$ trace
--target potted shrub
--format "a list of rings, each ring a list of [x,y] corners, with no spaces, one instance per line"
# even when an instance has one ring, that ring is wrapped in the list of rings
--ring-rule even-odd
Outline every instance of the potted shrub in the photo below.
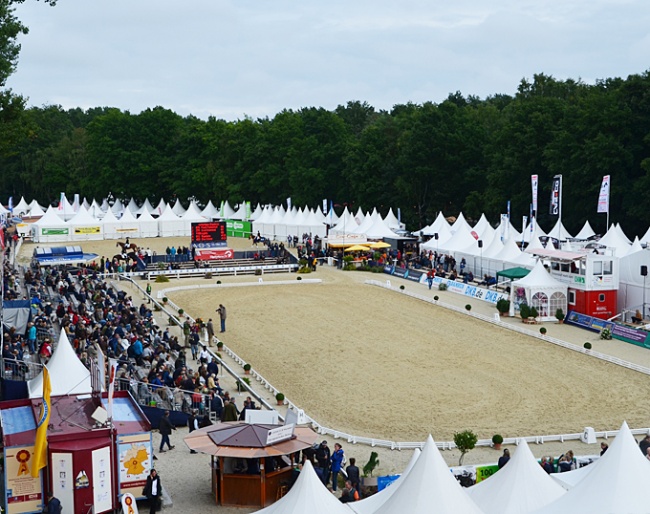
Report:
[[[369,461],[364,465],[362,469],[363,475],[363,485],[367,487],[377,486],[377,481],[376,477],[373,477],[373,472],[380,462],[378,458],[378,453],[373,451],[372,451],[370,455]]]
[[[303,279],[302,278],[301,276],[297,276],[297,280],[299,281]]]
[[[500,434],[497,434],[493,435],[492,440],[493,445],[496,450],[500,450],[503,442],[503,438]]]
[[[558,321],[559,324],[562,324],[565,318],[565,315],[562,309],[560,308],[559,307],[556,311],[555,316]]]
[[[283,393],[279,392],[275,395],[275,397],[277,404],[278,405],[282,405],[284,404],[285,396]]]
[[[212,272],[206,272],[206,274],[204,276],[205,279],[212,279],[213,277],[213,276]]]
[[[521,304],[519,310],[521,318],[525,321],[526,320],[530,317],[530,307],[526,304]]]
[[[461,453],[459,460],[459,466],[462,466],[462,462],[466,453],[467,453],[474,448],[478,440],[478,436],[470,430],[466,430],[459,433],[454,433],[454,443]]]
[[[535,307],[531,307],[530,310],[529,317],[534,318],[538,318],[539,314],[536,308]]]
[[[499,312],[500,316],[508,316],[509,311],[510,307],[510,301],[504,298],[502,298],[497,301],[496,306],[498,312]]]
[[[245,372],[245,374],[250,374],[251,366],[249,363],[245,363],[247,364],[244,364],[243,368]]]
[[[218,351],[222,351],[224,344],[222,341],[218,341],[217,344]]]
[[[592,344],[589,342],[585,342],[583,346],[586,350],[591,350],[592,348]]]
[[[471,311],[471,306],[470,304],[466,304],[465,308],[467,311]]]
[[[440,291],[446,291],[447,289],[447,284],[442,282],[438,285],[439,292]]]
[[[222,283],[221,280],[217,280],[216,284],[217,282],[217,285],[220,285]]]
[[[405,286],[404,285],[400,285],[400,290],[404,290],[405,288]]]
[[[168,302],[168,296],[167,298],[166,296],[162,298],[162,300],[163,304],[167,304]]]
[[[184,313],[184,308],[183,310],[182,308],[178,310],[179,317],[180,315],[181,317]]]
[[[436,300],[436,303],[439,299],[439,296],[435,295],[433,298],[435,302]]]
[[[164,283],[169,282],[169,278],[167,276],[163,275],[158,275],[155,280],[156,283]]]
[[[545,327],[541,327],[540,330],[541,335],[545,335],[547,333],[547,329]]]

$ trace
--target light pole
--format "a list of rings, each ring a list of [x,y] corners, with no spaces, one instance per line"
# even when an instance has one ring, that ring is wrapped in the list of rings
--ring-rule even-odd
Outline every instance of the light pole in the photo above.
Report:
[[[646,279],[648,272],[647,266],[646,265],[642,265],[640,271],[640,272],[643,277],[643,303],[642,320],[644,320],[646,316]]]
[[[480,264],[481,270],[480,277],[483,277],[482,257],[483,240],[478,240],[478,246],[480,250]]]

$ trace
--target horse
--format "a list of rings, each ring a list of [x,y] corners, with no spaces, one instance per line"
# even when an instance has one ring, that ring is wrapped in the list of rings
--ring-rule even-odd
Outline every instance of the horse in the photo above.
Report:
[[[113,256],[112,261],[130,261],[128,260],[136,261],[137,259],[137,255],[134,251],[126,253],[118,254],[117,254]]]
[[[128,245],[119,241],[117,241],[115,246],[121,247],[122,251],[123,254],[128,252],[128,250],[133,250],[131,251],[135,252],[139,249],[135,243],[129,243]]]

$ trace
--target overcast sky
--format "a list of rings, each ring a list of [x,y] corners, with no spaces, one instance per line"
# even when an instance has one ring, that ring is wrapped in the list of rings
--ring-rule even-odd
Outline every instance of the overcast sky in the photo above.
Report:
[[[598,79],[640,73],[650,68],[650,0],[459,0],[446,2],[417,0],[333,0],[288,2],[283,0],[59,0],[55,8],[33,0],[16,7],[17,16],[31,29],[29,35],[21,37],[22,48],[16,73],[8,81],[9,88],[29,98],[29,105],[59,104],[65,108],[111,106],[136,113],[159,104],[182,115],[193,114],[203,119],[211,115],[229,120],[273,116],[282,109],[315,106],[332,109],[351,100],[365,101],[381,110],[406,102],[440,102],[455,91],[484,98],[497,93],[514,94],[521,79],[542,72],[560,79],[572,78],[591,83]]]

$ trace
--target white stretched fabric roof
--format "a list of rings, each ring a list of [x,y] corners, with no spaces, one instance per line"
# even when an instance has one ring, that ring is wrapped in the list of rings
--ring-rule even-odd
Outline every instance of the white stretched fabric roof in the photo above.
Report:
[[[132,196],[126,208],[132,212],[132,213],[136,213],[139,209],[139,208],[136,202]]]
[[[295,483],[286,495],[268,507],[255,512],[258,514],[350,514],[350,510],[342,503],[326,488],[313,469],[311,462],[307,460]]]
[[[233,216],[234,212],[233,208],[230,205],[227,200],[221,204],[219,211],[219,217],[222,218],[230,218]]]
[[[624,239],[629,243],[633,242],[627,237],[627,236],[624,232],[619,222],[615,226],[615,228],[617,231],[621,236]]]
[[[587,220],[582,228],[579,232],[575,237],[575,239],[582,240],[586,240],[595,235],[595,233],[590,225],[588,220]]]
[[[167,204],[165,202],[163,198],[162,197],[154,210],[151,214],[161,215],[166,209],[167,208]]]
[[[75,215],[68,221],[68,225],[73,226],[85,226],[92,225],[94,226],[102,224],[96,219],[82,206],[81,206]]]
[[[470,498],[451,472],[436,446],[433,439],[429,436],[420,456],[411,470],[391,497],[386,500],[375,512],[375,514],[429,514],[433,512],[437,514],[480,514],[481,510]]]
[[[143,204],[133,213],[136,215],[138,215],[145,211],[145,210],[150,213],[154,212],[155,209],[150,202],[148,198],[145,198],[145,200]]]
[[[648,243],[650,243],[650,227],[649,227],[645,234],[640,238],[640,241],[645,244]]]
[[[352,510],[358,514],[372,514],[392,496],[399,487],[413,467],[422,452],[416,448],[405,470],[399,478],[377,493],[355,502],[351,502],[347,504]]]
[[[423,227],[420,231],[425,235],[431,236],[436,233],[440,233],[443,229],[443,227],[449,230],[451,234],[451,227],[445,218],[442,212],[439,212],[436,218],[433,223],[426,227]]]
[[[521,439],[514,454],[505,466],[487,479],[467,489],[468,494],[482,510],[486,514],[525,514],[530,513],[556,500],[566,493],[565,489],[554,481],[541,467],[533,455],[525,440]]]
[[[77,356],[68,339],[64,330],[61,330],[59,341],[57,346],[47,365],[50,376],[51,388],[51,396],[59,396],[71,394],[87,394],[92,392],[90,373]],[[43,373],[41,372],[38,376],[28,382],[29,398],[41,398],[43,395]]]
[[[492,258],[497,255],[501,252],[504,246],[500,238],[495,233],[495,236],[487,247],[484,246],[483,251],[483,258]]]
[[[547,288],[545,289],[554,288],[564,290],[566,291],[567,285],[554,278],[545,268],[541,261],[538,261],[537,263],[530,273],[526,276],[513,282],[513,286],[542,289]]]
[[[398,234],[395,233],[382,221],[380,216],[377,216],[374,222],[365,232],[366,236],[370,239],[397,238],[399,238]]]
[[[403,228],[404,224],[400,222],[393,212],[392,208],[390,208],[389,211],[384,219],[384,223],[390,228],[394,230],[399,230]]]
[[[556,239],[561,240],[565,240],[573,237],[566,229],[559,219],[558,220],[554,227],[549,231],[547,235]]]
[[[23,196],[21,196],[21,198],[19,202],[13,207],[13,211],[15,214],[19,214],[28,212],[29,208],[29,204],[28,204]]]
[[[642,454],[625,421],[617,436],[607,451],[593,466],[594,468],[574,487],[556,501],[537,511],[538,514],[553,514],[569,512],[586,512],[592,514],[608,514],[612,513],[631,514],[644,514],[650,512],[647,489],[650,478],[650,462]]]
[[[462,212],[460,212],[456,220],[452,225],[451,228],[451,232],[454,233],[464,228],[471,232],[472,228],[466,220]]]
[[[493,260],[505,262],[511,262],[518,257],[521,253],[521,251],[514,239],[510,238],[504,243],[503,249],[499,253],[492,257]]]
[[[461,224],[454,234],[452,229],[453,235],[445,242],[439,244],[440,251],[451,253],[458,251],[462,251],[476,243],[476,239],[471,235],[470,231],[471,229],[468,224],[464,225]]]
[[[177,215],[175,216],[182,217],[186,210],[181,203],[179,198],[177,198],[175,203],[172,208],[173,213]]]
[[[577,469],[561,473],[554,473],[550,475],[552,479],[565,489],[569,490],[576,486],[581,481],[592,471],[594,470],[598,461],[596,463],[581,467]]]
[[[504,241],[510,238],[513,238],[519,242],[522,238],[522,233],[515,228],[511,221],[509,221],[506,216],[505,218],[502,218],[500,223],[496,230],[498,237]]]
[[[599,244],[606,246],[614,250],[614,255],[619,257],[627,255],[629,253],[630,243],[621,231],[617,230],[616,226],[612,225],[606,234],[599,240]]]
[[[46,213],[45,212],[39,204],[34,200],[30,206],[29,215],[31,217],[37,217],[42,216]]]
[[[428,250],[436,251],[441,248],[441,246],[451,239],[452,235],[449,225],[440,224],[439,226],[440,228],[438,232],[433,232],[438,234],[438,241],[433,237],[428,241],[420,246]]]
[[[58,209],[54,207],[50,206],[45,214],[38,221],[33,224],[39,227],[66,227],[68,226],[64,220],[58,215]]]
[[[201,215],[210,220],[218,218],[219,216],[217,209],[216,209],[211,200],[210,199],[208,203],[205,207],[201,212]]]

